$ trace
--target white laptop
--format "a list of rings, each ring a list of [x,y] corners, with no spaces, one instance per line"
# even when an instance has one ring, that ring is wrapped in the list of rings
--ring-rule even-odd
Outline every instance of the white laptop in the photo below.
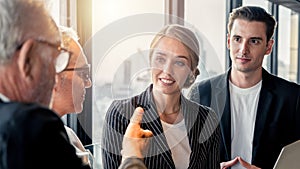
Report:
[[[282,149],[276,162],[273,169],[300,169],[300,140],[297,141],[288,145],[283,148]]]

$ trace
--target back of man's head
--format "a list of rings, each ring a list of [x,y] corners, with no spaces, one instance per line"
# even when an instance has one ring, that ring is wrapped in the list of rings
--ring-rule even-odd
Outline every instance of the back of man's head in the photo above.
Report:
[[[54,66],[55,57],[57,56],[57,49],[50,48],[48,41],[58,46],[60,43],[60,36],[56,25],[50,16],[42,0],[0,0],[0,81],[0,92],[9,98],[10,100],[26,102],[37,102],[46,105],[48,104],[51,96],[51,92],[54,82],[54,77],[55,73]],[[3,81],[5,75],[7,79]]]
[[[17,48],[26,38],[31,37],[38,36],[38,29],[32,30],[35,26],[37,29],[40,24],[39,22],[31,19],[37,18],[36,14],[48,15],[48,14],[44,6],[44,3],[40,0],[0,0],[0,63],[2,64],[9,61],[13,55]]]

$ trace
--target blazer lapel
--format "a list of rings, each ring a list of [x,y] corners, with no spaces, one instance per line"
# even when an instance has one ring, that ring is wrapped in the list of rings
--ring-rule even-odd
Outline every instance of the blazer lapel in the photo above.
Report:
[[[220,153],[225,153],[225,158],[226,160],[230,160],[231,158],[231,123],[230,106],[230,102],[229,99],[226,103],[220,125],[222,137],[221,136],[223,145],[221,145],[221,147],[224,146],[224,150]]]
[[[152,109],[151,109],[146,112],[150,114],[153,116],[149,118],[149,116],[144,116],[145,118],[148,122],[145,125],[147,129],[152,131],[154,135],[153,139],[150,142],[151,149],[154,150],[149,152],[151,156],[160,154],[168,166],[174,166],[170,168],[175,168],[175,165],[172,158],[171,152],[166,140],[160,120],[159,116],[157,114],[156,110]],[[150,122],[149,120],[153,119]]]
[[[185,124],[187,130],[187,134],[189,142],[189,144],[191,148],[190,161],[198,160],[196,154],[200,154],[194,150],[198,150],[198,144],[194,144],[199,142],[198,141],[194,141],[201,138],[200,137],[199,133],[197,133],[197,130],[201,127],[194,123],[196,122],[199,111],[199,107],[194,107],[188,104],[188,100],[183,96],[181,96],[181,109],[183,113]],[[196,127],[197,128],[196,132],[195,129],[192,127]],[[190,165],[192,164],[191,162]]]
[[[256,119],[255,125],[253,142],[252,157],[252,162],[256,156],[257,151],[256,151],[258,147],[256,146],[260,141],[263,129],[265,128],[265,124],[270,108],[273,97],[273,96],[269,89],[272,85],[268,80],[268,74],[264,69],[263,72],[263,77],[262,86],[259,99],[257,110]]]
[[[136,99],[136,104],[143,107],[145,111],[144,116],[143,114],[142,127],[143,129],[147,129],[153,132],[154,136],[151,140],[150,138],[149,148],[150,146],[148,153],[148,157],[150,157],[158,155],[162,156],[163,160],[166,164],[168,166],[171,168],[175,168],[175,165],[173,161],[170,149],[168,146],[163,130],[158,113],[157,114],[156,106],[153,99],[152,92],[152,84],[147,90],[146,92],[145,92],[137,98]]]
[[[212,87],[212,96],[214,96],[213,102],[211,103],[211,107],[219,114],[220,126],[222,136],[221,137],[222,140],[221,145],[221,154],[225,154],[220,157],[226,158],[224,159],[221,158],[221,160],[225,160],[227,161],[231,159],[231,123],[230,106],[230,102],[229,87],[228,86],[229,82],[228,81],[230,69],[219,79],[221,80],[214,82],[216,83],[211,86],[216,86],[214,92],[214,87]]]
[[[200,165],[199,161],[204,158],[203,157],[201,150],[201,144],[198,144],[204,142],[210,137],[210,133],[204,132],[203,128],[205,124],[204,122],[203,122],[205,118],[202,119],[200,113],[204,113],[200,111],[200,106],[195,104],[190,104],[190,101],[188,100],[182,95],[181,98],[181,109],[183,113],[185,122],[185,125],[187,130],[187,134],[191,151],[190,158],[189,169],[196,168],[204,168]]]

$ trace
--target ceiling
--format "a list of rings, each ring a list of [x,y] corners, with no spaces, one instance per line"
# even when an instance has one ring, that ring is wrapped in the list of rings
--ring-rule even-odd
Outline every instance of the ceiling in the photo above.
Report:
[[[294,11],[300,13],[300,0],[269,0],[269,1],[279,5],[285,6],[285,7],[289,8]]]

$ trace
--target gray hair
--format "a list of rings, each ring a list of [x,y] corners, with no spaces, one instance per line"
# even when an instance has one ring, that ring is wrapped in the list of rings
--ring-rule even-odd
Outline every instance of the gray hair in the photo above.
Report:
[[[38,27],[38,23],[31,23],[30,21],[37,15],[43,14],[48,15],[44,2],[40,0],[0,0],[0,65],[7,63],[12,59],[13,54],[23,42],[27,38],[31,37],[35,35],[35,32],[31,29]]]
[[[64,47],[68,48],[70,43],[73,38],[74,41],[78,41],[79,39],[77,32],[72,28],[63,26],[58,26],[60,34],[61,34],[62,44]]]

